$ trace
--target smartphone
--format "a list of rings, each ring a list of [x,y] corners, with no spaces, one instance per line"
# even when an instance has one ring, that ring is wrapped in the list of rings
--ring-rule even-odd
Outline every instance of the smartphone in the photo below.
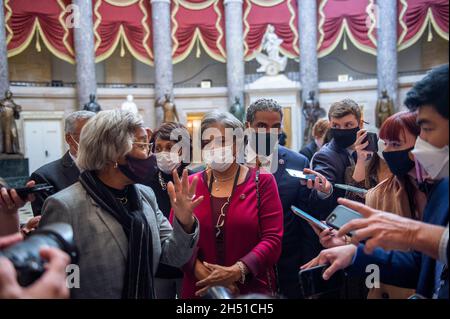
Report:
[[[327,225],[328,225],[338,230],[344,226],[346,224],[352,220],[356,219],[363,218],[362,215],[355,211],[342,205],[338,205],[331,213],[327,218],[326,221]],[[350,232],[352,233],[347,234],[348,236],[352,236],[354,232]]]
[[[363,150],[368,151],[375,153],[378,152],[378,137],[376,133],[371,132],[367,132],[367,136],[365,140],[362,142],[364,143],[368,141],[369,142],[368,146]]]
[[[37,184],[36,186],[30,187],[17,188],[15,189],[17,193],[22,199],[26,199],[26,197],[30,194],[38,193],[43,192],[49,191],[53,189],[54,187],[48,184]]]
[[[326,264],[325,265],[321,265],[300,271],[298,275],[301,289],[305,298],[312,298],[317,297],[323,295],[327,293],[335,292],[341,290],[345,283],[345,272],[342,270],[337,271],[329,280],[324,280],[323,275],[324,271],[331,265]]]
[[[315,180],[316,176],[317,175],[311,174],[304,174],[303,171],[295,170],[291,169],[287,169],[285,170],[289,173],[288,174],[294,177],[299,178],[305,180]]]
[[[322,230],[328,229],[331,227],[329,226],[310,215],[298,208],[292,205],[291,208],[294,214],[309,222],[313,224]]]

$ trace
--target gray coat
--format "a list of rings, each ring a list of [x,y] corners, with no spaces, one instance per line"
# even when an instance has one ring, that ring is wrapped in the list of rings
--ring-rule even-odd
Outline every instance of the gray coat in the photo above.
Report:
[[[80,288],[71,288],[71,298],[121,298],[125,271],[128,246],[128,240],[121,226],[112,215],[103,210],[88,194],[81,184],[78,182],[50,197],[45,201],[40,226],[56,222],[69,223],[73,228],[75,241],[79,250]],[[154,193],[151,188],[137,184],[143,203],[143,211],[151,228],[153,245],[153,271],[156,272],[159,262],[177,267],[184,265],[191,257],[198,240],[199,234],[198,222],[193,234],[186,234],[175,218],[172,227],[158,207]]]

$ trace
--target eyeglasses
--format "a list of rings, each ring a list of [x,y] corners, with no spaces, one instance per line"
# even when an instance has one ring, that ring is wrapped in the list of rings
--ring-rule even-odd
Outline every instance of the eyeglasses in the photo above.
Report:
[[[152,147],[152,143],[142,142],[132,142],[133,146],[135,146],[139,149],[147,152],[147,155],[149,155],[151,151]]]

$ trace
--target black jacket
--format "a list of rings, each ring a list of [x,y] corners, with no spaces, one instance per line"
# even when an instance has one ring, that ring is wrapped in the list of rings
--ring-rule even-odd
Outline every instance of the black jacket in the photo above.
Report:
[[[312,141],[312,142],[303,147],[299,152],[307,158],[310,162],[313,156],[318,150],[318,146],[315,141]]]
[[[322,147],[314,156],[311,163],[312,169],[325,176],[329,182],[333,184],[338,183],[345,184],[345,169],[351,165],[350,156],[347,150],[339,147],[332,139],[331,141]],[[345,196],[345,191],[334,188],[334,191],[332,195],[326,199],[321,199],[315,190],[311,191],[309,204],[310,206],[310,213],[312,215],[320,220],[325,220],[331,212],[337,205],[337,198]]]
[[[41,215],[41,210],[45,200],[50,196],[64,189],[78,181],[80,172],[68,152],[66,152],[64,156],[60,159],[47,164],[41,167],[30,175],[30,180],[34,180],[36,184],[47,183],[53,186],[53,190],[43,193],[35,194],[35,199],[32,203],[32,207],[34,216]]]

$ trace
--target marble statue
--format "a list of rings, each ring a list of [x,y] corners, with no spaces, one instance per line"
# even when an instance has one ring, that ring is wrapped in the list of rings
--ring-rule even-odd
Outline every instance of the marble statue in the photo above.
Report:
[[[13,154],[20,154],[20,149],[19,138],[15,120],[20,118],[20,113],[22,108],[13,101],[12,96],[14,95],[9,90],[5,92],[5,98],[0,101],[0,134],[1,138],[0,149],[0,153]]]
[[[230,113],[231,113],[237,118],[241,121],[244,121],[244,117],[245,111],[242,105],[241,105],[239,97],[235,97],[235,101],[233,105],[230,108]]]
[[[121,110],[128,111],[129,111],[135,114],[138,114],[138,110],[137,106],[134,102],[134,100],[133,95],[127,95],[127,99],[121,106]]]
[[[280,56],[280,47],[283,41],[276,35],[274,26],[269,24],[266,32],[262,40],[262,51],[266,51],[266,54],[260,52],[256,54],[256,59],[260,65],[256,72],[263,72],[267,74],[265,75],[273,76],[278,74],[286,69],[287,61],[287,56]]]
[[[326,114],[325,110],[321,108],[319,102],[315,98],[315,94],[314,90],[309,92],[309,97],[303,104],[303,114],[305,118],[306,124],[304,132],[303,141],[305,145],[312,141],[312,129],[317,120],[325,116]]]
[[[96,95],[94,94],[90,94],[90,101],[84,105],[83,109],[89,111],[91,111],[97,113],[100,111],[101,111],[101,106],[97,103],[96,99]]]
[[[394,106],[393,101],[388,95],[387,90],[383,90],[382,92],[382,96],[377,100],[376,107],[376,128],[380,128],[383,123],[387,118],[393,114],[394,114]]]

